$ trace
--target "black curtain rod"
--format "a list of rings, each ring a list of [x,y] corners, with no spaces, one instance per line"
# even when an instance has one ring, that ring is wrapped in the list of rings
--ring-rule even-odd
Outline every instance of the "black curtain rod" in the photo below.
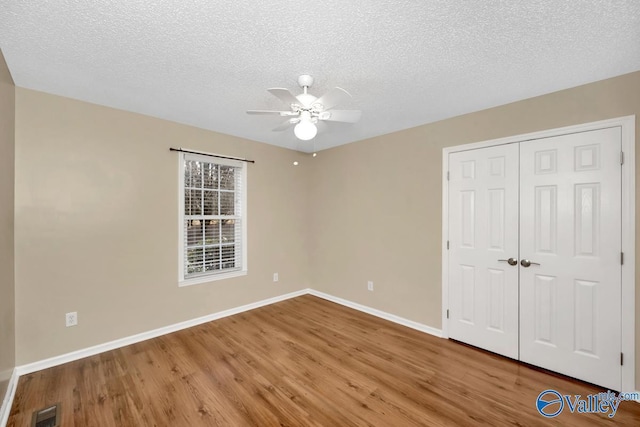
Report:
[[[182,148],[170,148],[170,151],[173,151],[186,153],[195,154],[213,157],[226,159],[235,160],[241,161],[249,163],[255,163],[255,161],[242,158],[239,158],[219,155],[193,151],[181,149]]]

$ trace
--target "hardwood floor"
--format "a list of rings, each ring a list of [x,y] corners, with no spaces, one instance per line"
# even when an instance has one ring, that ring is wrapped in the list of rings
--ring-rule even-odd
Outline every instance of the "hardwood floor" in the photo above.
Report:
[[[32,411],[62,402],[62,426],[372,426],[561,425],[565,426],[640,425],[640,403],[622,402],[613,420],[601,414],[571,414],[567,408],[556,418],[546,419],[537,412],[535,404],[538,393],[552,388],[563,394],[587,395],[604,391],[594,386],[531,368],[518,363],[468,346],[434,337],[307,295],[21,377],[7,426],[29,426]]]

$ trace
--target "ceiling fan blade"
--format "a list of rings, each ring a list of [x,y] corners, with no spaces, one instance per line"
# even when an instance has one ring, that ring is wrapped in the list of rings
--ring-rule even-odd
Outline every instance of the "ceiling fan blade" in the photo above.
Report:
[[[272,88],[268,89],[268,93],[269,92],[284,102],[288,105],[295,104],[299,103],[298,99],[286,88]]]
[[[282,131],[283,131],[287,129],[299,120],[294,119],[290,119],[288,120],[287,120],[278,126],[272,129],[272,131],[277,131],[275,132]]]
[[[258,115],[275,115],[286,116],[291,115],[292,112],[288,111],[283,111],[263,110],[246,110],[247,114]]]
[[[339,122],[354,123],[360,120],[362,115],[362,111],[358,110],[332,110],[323,112],[320,116],[320,120],[332,121]]]
[[[345,90],[338,87],[336,87],[331,90],[313,102],[313,105],[322,104],[324,111],[328,110],[338,105],[343,102],[347,101],[351,99],[351,95]]]

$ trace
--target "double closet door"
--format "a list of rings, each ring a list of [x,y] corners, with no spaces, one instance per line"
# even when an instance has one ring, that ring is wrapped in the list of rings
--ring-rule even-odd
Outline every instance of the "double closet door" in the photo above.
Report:
[[[615,390],[621,387],[620,355],[621,351],[621,130],[617,127],[453,153],[449,154],[449,337],[515,359]]]

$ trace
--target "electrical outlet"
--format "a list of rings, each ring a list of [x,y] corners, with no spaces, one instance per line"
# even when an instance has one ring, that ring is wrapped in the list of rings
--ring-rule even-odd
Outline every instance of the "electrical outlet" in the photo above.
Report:
[[[373,281],[368,281],[367,283],[367,287],[368,291],[373,291],[374,289]]]
[[[273,276],[273,282],[277,282],[279,281],[279,277],[278,273],[274,273]]]
[[[78,324],[78,319],[77,312],[68,312],[70,313],[66,313],[66,327],[75,326]]]

